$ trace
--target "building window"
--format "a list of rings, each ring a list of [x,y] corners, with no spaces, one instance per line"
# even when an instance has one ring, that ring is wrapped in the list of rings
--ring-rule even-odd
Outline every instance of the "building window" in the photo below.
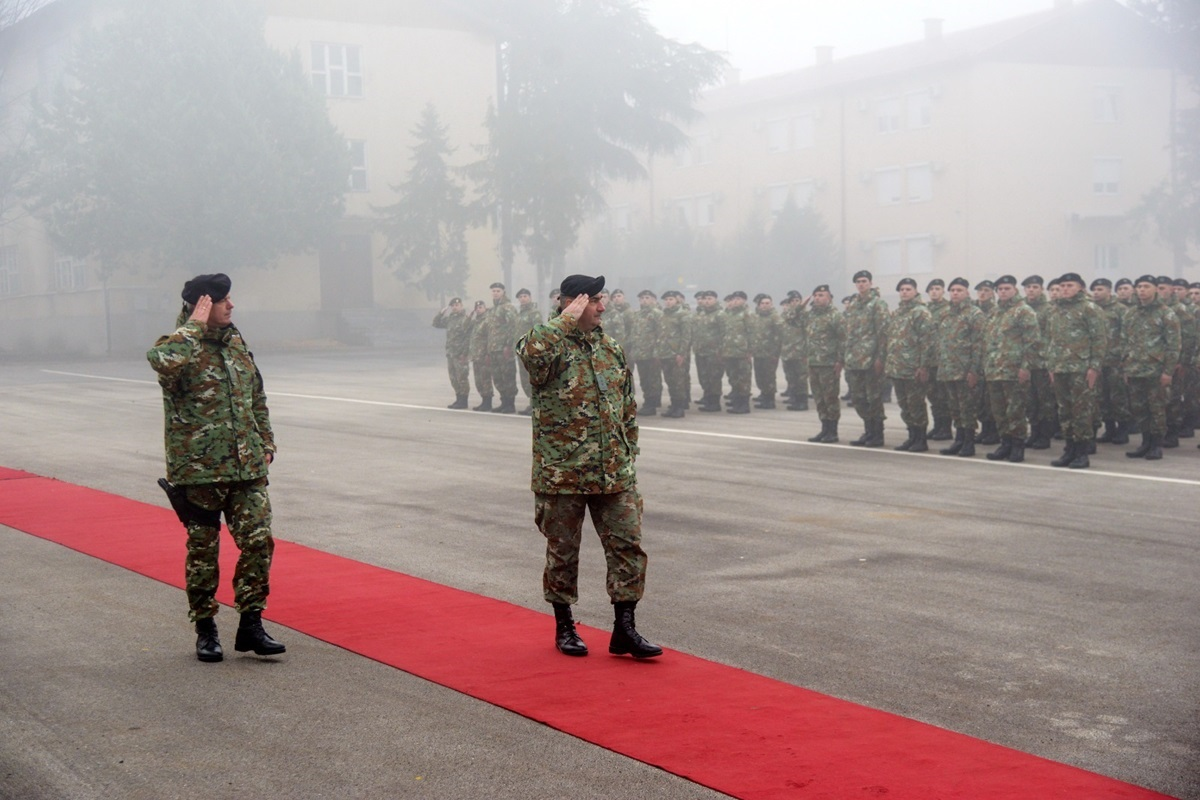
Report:
[[[1119,101],[1120,91],[1118,87],[1112,86],[1097,86],[1094,91],[1093,100],[1093,118],[1095,122],[1104,124],[1117,122],[1119,118]]]
[[[698,196],[695,201],[696,203],[696,225],[699,227],[705,227],[712,226],[715,221],[715,210],[716,200],[715,195],[711,194]]]
[[[1120,269],[1120,252],[1119,245],[1113,244],[1097,244],[1094,248],[1094,271],[1114,273]]]
[[[930,163],[924,163],[906,166],[906,172],[907,190],[909,202],[927,202],[932,200],[932,168]]]
[[[909,274],[929,273],[933,271],[933,237],[929,235],[914,235],[905,238],[907,265],[907,270]]]
[[[1118,193],[1120,182],[1122,166],[1122,161],[1118,158],[1095,158],[1093,162],[1093,190],[1094,194],[1113,195]]]
[[[60,292],[81,290],[87,288],[87,272],[85,262],[70,256],[60,256],[55,259],[55,269],[54,280],[55,290]]]
[[[19,254],[17,245],[0,246],[0,296],[16,295],[19,291]]]
[[[903,198],[902,186],[903,178],[901,167],[880,169],[876,173],[877,195],[878,204],[888,205],[902,202]]]
[[[811,204],[815,190],[815,184],[813,180],[804,180],[794,184],[792,188],[792,195],[797,207],[802,209],[807,207]]]
[[[789,198],[792,194],[791,189],[791,185],[786,183],[768,185],[767,189],[769,210],[772,216],[777,216],[783,209],[786,205]]]
[[[683,168],[711,163],[711,146],[712,138],[709,133],[703,132],[692,137],[686,146],[675,152],[675,167]]]
[[[932,92],[927,89],[906,94],[907,106],[907,128],[912,129],[930,127],[932,119]]]
[[[367,169],[365,150],[365,142],[361,140],[348,140],[347,144],[351,158],[351,167],[348,182],[348,190],[354,192],[368,192]]]
[[[673,217],[676,223],[685,226],[690,227],[694,224],[693,207],[693,203],[691,198],[675,198],[670,203],[670,207],[672,211]]]
[[[880,133],[888,133],[900,130],[901,112],[901,98],[897,97],[885,98],[876,101],[877,128]]]
[[[794,120],[794,145],[796,149],[812,148],[815,143],[815,123],[813,114],[809,113],[798,116]]]
[[[339,97],[362,97],[363,89],[363,81],[360,50],[359,46],[313,42],[312,47],[312,80],[314,87],[325,95]]]
[[[874,271],[877,275],[888,276],[901,274],[903,270],[903,241],[899,239],[881,239],[876,241],[874,249],[875,255]]]
[[[790,133],[791,123],[790,119],[769,120],[766,124],[768,152],[783,152],[790,149]]]

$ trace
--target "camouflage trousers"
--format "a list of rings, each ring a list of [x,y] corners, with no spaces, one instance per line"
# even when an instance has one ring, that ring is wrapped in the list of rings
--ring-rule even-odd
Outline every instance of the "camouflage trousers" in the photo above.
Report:
[[[926,385],[915,378],[893,378],[895,394],[901,413],[901,419],[908,428],[919,429],[923,431],[928,427],[928,415],[926,405]]]
[[[222,484],[208,484],[186,487],[186,497],[192,503],[207,510],[223,512],[230,533],[240,552],[233,579],[234,607],[239,613],[265,610],[269,589],[269,574],[274,546],[271,530],[272,517],[266,478],[260,480]],[[214,616],[219,608],[215,597],[219,584],[219,528],[192,522],[187,525],[187,553],[185,563],[186,593],[189,605],[189,619],[193,621]]]
[[[1027,416],[1031,426],[1044,422],[1052,422],[1056,420],[1058,412],[1056,395],[1053,387],[1050,383],[1048,369],[1032,369],[1028,389]]]
[[[990,397],[989,382],[981,379],[978,382],[975,390],[977,394],[976,403],[979,410],[979,419],[981,423],[992,422],[994,421]]]
[[[786,388],[790,397],[796,400],[807,397],[808,391],[808,366],[806,360],[802,358],[796,359],[786,359],[782,361],[784,377],[786,382]]]
[[[722,393],[723,369],[723,362],[718,356],[697,354],[695,356],[697,374],[702,393],[702,402],[719,401]]]
[[[1129,388],[1120,369],[1116,367],[1104,367],[1100,380],[1097,385],[1098,401],[1098,422],[1109,421],[1129,422],[1132,418],[1130,405]]]
[[[573,604],[577,601],[580,545],[585,511],[589,511],[605,554],[607,575],[606,590],[612,602],[628,602],[640,600],[644,592],[647,557],[641,546],[642,498],[636,489],[614,494],[569,494],[563,495],[535,494],[535,522],[546,539],[546,560],[543,577],[544,596],[547,602]]]
[[[489,354],[489,359],[492,371],[492,378],[497,392],[501,398],[515,398],[517,393],[516,360],[511,351],[497,351]]]
[[[469,370],[469,361],[464,357],[451,356],[447,355],[447,365],[450,382],[453,390],[458,397],[468,395],[470,391]]]
[[[1166,413],[1168,394],[1167,388],[1162,386],[1160,377],[1156,375],[1151,377],[1128,377],[1128,384],[1132,418],[1138,422],[1143,433],[1159,437],[1165,436],[1167,428],[1167,417]]]
[[[661,406],[663,389],[663,376],[662,367],[659,359],[641,359],[634,362],[636,369],[639,384],[642,394],[644,407],[656,409]]]
[[[935,425],[944,420],[948,422],[952,415],[949,395],[945,383],[937,380],[937,367],[930,367],[928,381],[926,385],[927,397]]]
[[[749,398],[752,392],[752,362],[750,356],[737,356],[724,358],[725,370],[730,384],[731,394],[735,397]]]
[[[1054,373],[1054,388],[1058,402],[1058,415],[1064,438],[1070,442],[1087,442],[1096,434],[1093,424],[1096,414],[1096,391],[1087,385],[1086,372],[1075,372],[1071,373]]]
[[[886,420],[883,405],[883,377],[873,369],[847,369],[845,374],[853,405],[860,418],[866,421]]]
[[[770,399],[774,399],[777,392],[777,376],[779,360],[777,356],[754,356],[753,361],[753,370],[755,383],[762,397]]]
[[[683,364],[678,364],[675,357],[669,357],[661,360],[663,379],[669,395],[671,408],[687,409],[690,401],[690,378],[687,367],[689,362],[685,357]]]
[[[966,431],[975,432],[978,422],[977,389],[971,389],[966,379],[959,380],[945,380],[940,382],[945,385],[948,396],[951,416],[954,427]]]
[[[486,356],[482,358],[476,359],[472,362],[475,378],[475,383],[476,389],[482,398],[489,398],[493,396],[493,385],[490,367],[488,358]]]
[[[840,418],[840,378],[834,366],[809,366],[809,377],[818,417],[822,421],[838,422]]]
[[[1167,388],[1167,396],[1166,417],[1168,429],[1178,431],[1182,426],[1185,413],[1185,396],[1186,382],[1185,377],[1187,369],[1185,366],[1182,371],[1174,374],[1171,385]]]
[[[1192,365],[1185,365],[1182,380],[1184,384],[1184,394],[1183,413],[1185,422],[1193,421],[1200,417],[1200,369]]]
[[[989,380],[988,385],[988,398],[991,406],[992,416],[996,423],[998,435],[1025,439],[1028,432],[1026,416],[1026,407],[1028,392],[1027,386],[1016,380]]]

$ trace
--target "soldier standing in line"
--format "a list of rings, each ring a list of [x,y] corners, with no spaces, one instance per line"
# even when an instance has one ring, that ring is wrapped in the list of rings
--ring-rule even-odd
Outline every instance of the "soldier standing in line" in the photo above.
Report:
[[[513,349],[518,336],[518,312],[506,295],[504,284],[497,282],[490,285],[494,305],[486,317],[488,329],[488,354],[494,383],[500,398],[500,405],[492,410],[493,413],[515,413],[515,399],[517,392],[516,362]]]
[[[907,428],[908,438],[894,449],[899,451],[928,452],[926,437],[928,424],[926,401],[926,383],[929,377],[928,370],[934,352],[932,318],[919,296],[916,282],[911,278],[903,278],[897,285],[900,301],[897,309],[891,312],[886,332],[885,374],[892,379],[901,413],[901,418]]]
[[[1044,292],[1044,281],[1040,275],[1031,275],[1022,281],[1026,303],[1038,316],[1043,345],[1039,357],[1032,360],[1027,410],[1030,432],[1024,445],[1029,449],[1049,449],[1050,439],[1056,427],[1056,402],[1044,359],[1050,315],[1052,308]]]
[[[1175,305],[1171,307],[1180,319],[1182,337],[1185,343],[1181,357],[1179,381],[1182,385],[1182,407],[1178,425],[1178,438],[1194,438],[1198,415],[1200,415],[1200,397],[1197,392],[1200,388],[1200,378],[1193,366],[1200,351],[1200,308],[1193,303],[1188,281],[1182,278],[1174,280]],[[1184,333],[1185,327],[1191,334],[1191,348],[1186,347],[1189,337]]]
[[[628,319],[629,305],[625,300],[625,296],[622,290],[618,288],[613,290],[606,305],[607,309],[604,325],[605,332],[625,349],[628,338]]]
[[[857,440],[851,441],[851,445],[873,447],[884,446],[883,376],[886,351],[886,331],[888,319],[888,307],[872,284],[872,274],[862,269],[853,276],[857,292],[846,313],[845,371],[853,406],[864,423],[864,432]]]
[[[1114,288],[1117,300],[1124,306],[1129,307],[1137,304],[1137,299],[1135,295],[1132,281],[1126,278],[1121,278],[1114,283]]]
[[[731,388],[730,403],[726,411],[735,414],[750,414],[751,381],[752,375],[751,334],[746,292],[738,290],[732,293],[727,299],[722,330],[721,355]]]
[[[712,290],[703,290],[696,293],[697,307],[693,320],[692,344],[702,396],[698,407],[701,412],[721,412],[721,398],[724,372],[721,356],[721,346],[725,318],[716,292]]]
[[[807,318],[806,303],[799,291],[791,290],[782,304],[784,308],[781,314],[782,330],[780,355],[787,387],[783,395],[790,399],[786,410],[795,411],[807,411],[809,407],[808,400],[808,370],[806,352],[806,336]]]
[[[457,399],[447,407],[451,409],[467,409],[470,388],[469,374],[470,352],[470,328],[461,298],[453,297],[447,306],[438,312],[433,319],[433,327],[446,330],[445,351],[450,382]]]
[[[1139,424],[1142,435],[1141,446],[1125,454],[1128,458],[1162,459],[1161,442],[1166,433],[1166,414],[1168,391],[1177,371],[1182,342],[1178,318],[1161,300],[1154,275],[1142,275],[1135,283],[1135,292],[1138,304],[1128,310],[1122,330],[1123,372],[1129,385],[1132,414]]]
[[[1059,278],[1059,293],[1055,313],[1051,313],[1046,358],[1059,406],[1059,418],[1066,444],[1062,456],[1050,462],[1052,466],[1080,469],[1089,467],[1088,448],[1095,434],[1093,423],[1095,416],[1096,387],[1107,348],[1107,324],[1101,311],[1085,296],[1083,279],[1077,273],[1068,273]]]
[[[1000,440],[989,397],[986,377],[981,373],[979,386],[977,390],[981,425],[977,443],[986,445],[997,444]],[[992,281],[982,280],[975,286],[976,296],[975,304],[985,315],[985,323],[996,312],[997,304],[995,297],[995,287]]]
[[[945,384],[950,400],[954,425],[958,428],[954,441],[949,447],[940,450],[940,454],[967,457],[975,455],[975,436],[978,414],[976,389],[983,369],[983,344],[984,314],[970,301],[968,281],[958,276],[950,282],[950,305],[942,319],[938,329],[938,380]]]
[[[587,647],[575,628],[570,606],[578,600],[579,553],[584,515],[589,511],[605,553],[607,569],[606,589],[614,608],[615,619],[608,652],[646,658],[662,655],[662,648],[647,641],[635,628],[635,607],[644,594],[647,557],[641,546],[642,499],[637,486],[635,461],[638,451],[637,411],[630,372],[622,350],[600,327],[604,306],[604,278],[573,274],[562,281],[559,314],[524,335],[516,348],[530,375],[534,390],[532,490],[535,494],[535,521],[547,544],[542,586],[545,600],[553,605],[556,624],[555,647],[566,656],[587,656]]]
[[[995,313],[986,321],[984,373],[989,387],[988,397],[1000,439],[1000,447],[985,456],[990,460],[1006,460],[1017,464],[1024,460],[1025,440],[1027,433],[1026,408],[1032,364],[1041,359],[1041,332],[1037,315],[1018,294],[1016,277],[1005,275],[995,281],[994,287],[999,299]]]
[[[629,317],[630,321],[625,349],[629,360],[635,367],[643,399],[642,405],[638,410],[639,416],[656,416],[662,400],[662,368],[660,360],[660,339],[663,313],[655,293],[648,288],[638,293],[640,308]]]
[[[928,434],[927,439],[933,441],[951,440],[954,435],[951,429],[951,414],[949,397],[945,385],[938,380],[937,371],[939,343],[937,333],[942,318],[949,307],[949,301],[944,297],[945,285],[943,279],[935,278],[929,282],[926,289],[929,299],[926,304],[931,316],[933,335],[933,348],[927,385],[927,395],[934,425]]]
[[[483,300],[475,302],[473,310],[468,318],[470,358],[475,378],[476,389],[481,396],[481,403],[472,410],[487,412],[492,411],[493,385],[488,349],[488,334],[487,315],[490,313]]]
[[[1175,315],[1180,327],[1181,343],[1180,360],[1171,384],[1168,388],[1168,395],[1166,416],[1167,424],[1166,433],[1161,442],[1163,448],[1175,448],[1179,446],[1179,434],[1183,419],[1184,395],[1183,365],[1191,362],[1196,351],[1196,332],[1192,319],[1185,309],[1181,307],[1175,295],[1173,279],[1167,276],[1159,276],[1157,287],[1160,301]]]
[[[1100,443],[1127,444],[1129,440],[1129,425],[1131,418],[1128,395],[1128,387],[1121,372],[1122,352],[1122,327],[1127,308],[1112,294],[1111,281],[1105,278],[1096,278],[1090,286],[1093,301],[1104,315],[1107,326],[1107,347],[1098,388],[1099,419],[1104,425],[1104,433],[1095,440]]]
[[[806,321],[807,361],[813,396],[822,430],[807,441],[818,443],[838,443],[838,425],[840,417],[839,389],[843,364],[846,333],[846,317],[834,307],[829,286],[823,284],[816,287],[810,296],[811,306]]]
[[[240,553],[233,579],[234,607],[241,616],[234,649],[264,656],[282,655],[287,648],[266,633],[260,620],[269,594],[269,575],[274,548],[267,474],[276,452],[261,374],[237,327],[232,323],[231,279],[221,273],[197,276],[184,284],[182,295],[184,303],[172,334],[160,337],[146,355],[163,392],[167,478],[160,481],[187,532],[185,578],[190,620],[195,624],[197,658],[204,663],[224,660],[214,616],[220,610],[215,596],[219,585],[219,539],[221,514]]]
[[[763,292],[755,297],[755,311],[748,315],[750,326],[750,343],[754,377],[759,390],[759,396],[755,402],[755,407],[762,409],[772,409],[776,408],[777,377],[781,348],[781,322],[778,314],[773,307],[773,298]]]
[[[532,299],[531,292],[527,289],[523,288],[517,291],[516,297],[518,304],[517,329],[519,335],[523,335],[542,322],[542,316],[537,305]],[[522,363],[518,363],[520,382],[524,393],[530,403],[520,414],[527,416],[532,415],[532,389],[527,371]],[[552,291],[552,302],[556,299]]]
[[[663,375],[671,405],[663,416],[671,418],[683,418],[688,404],[690,377],[688,369],[691,356],[692,317],[683,307],[684,296],[676,290],[669,290],[662,295],[664,306],[662,314],[659,342]]]

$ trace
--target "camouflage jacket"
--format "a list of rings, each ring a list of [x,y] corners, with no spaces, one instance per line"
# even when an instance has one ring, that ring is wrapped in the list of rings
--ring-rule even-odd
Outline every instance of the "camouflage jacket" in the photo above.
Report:
[[[1048,335],[1045,340],[1047,369],[1054,373],[1082,373],[1093,369],[1100,371],[1107,348],[1107,324],[1101,310],[1081,292],[1072,298],[1059,298],[1054,304],[1054,311],[1049,315]]]
[[[778,358],[781,351],[782,325],[779,315],[774,309],[764,314],[756,309],[748,314],[751,354],[755,357]]]
[[[1119,368],[1123,359],[1122,344],[1122,326],[1124,317],[1129,307],[1121,303],[1115,297],[1111,297],[1107,303],[1095,303],[1104,315],[1107,326],[1107,341],[1108,345],[1103,362],[1103,367]]]
[[[984,376],[987,381],[1019,381],[1019,370],[1032,370],[1032,363],[1041,362],[1042,340],[1040,326],[1037,315],[1021,297],[1015,295],[1011,300],[998,302],[995,313],[985,321],[985,339]]]
[[[209,331],[203,323],[188,320],[189,312],[180,313],[176,332],[159,338],[146,356],[157,375],[163,393],[167,479],[178,486],[247,481],[266,477],[268,470],[266,456],[276,452],[261,375],[236,326]]]
[[[690,358],[690,353],[692,333],[693,315],[686,311],[680,304],[672,308],[664,309],[661,318],[661,325],[659,341],[660,358],[672,358],[681,355],[686,359]]]
[[[823,307],[813,306],[806,316],[807,359],[810,367],[829,367],[843,364],[846,332],[845,314],[830,305]]]
[[[710,308],[701,307],[697,309],[693,317],[692,334],[692,347],[695,354],[699,356],[718,356],[720,352],[725,318],[720,307],[715,305]]]
[[[934,332],[931,314],[919,297],[909,301],[901,301],[896,310],[891,312],[886,330],[886,349],[885,374],[891,378],[914,379],[919,369],[932,367],[934,355]]]
[[[1180,362],[1181,346],[1181,333],[1178,319],[1171,309],[1155,297],[1150,303],[1133,305],[1127,310],[1122,329],[1123,370],[1126,377],[1143,378],[1172,373]]]
[[[983,340],[985,316],[969,299],[959,303],[950,303],[940,322],[937,333],[938,345],[938,370],[937,379],[941,381],[966,380],[969,372],[983,378]]]
[[[878,290],[872,289],[865,297],[859,293],[855,295],[846,312],[845,368],[849,370],[873,369],[876,360],[884,360],[886,353],[886,333],[888,318],[888,304],[879,297]]]
[[[1166,304],[1175,315],[1180,325],[1181,345],[1181,362],[1187,364],[1193,363],[1200,341],[1200,332],[1197,328],[1197,322],[1194,305],[1189,301],[1182,301],[1177,298],[1173,298],[1170,302]]]
[[[629,317],[630,323],[625,347],[629,360],[636,361],[661,358],[660,340],[663,312],[660,306],[654,305],[644,308],[640,308]]]
[[[517,324],[518,336],[523,335],[529,331],[538,324],[542,322],[542,316],[537,304],[531,301],[527,303],[523,303],[519,306],[517,318]]]
[[[446,330],[445,352],[448,358],[465,359],[469,357],[471,331],[466,312],[461,310],[457,312],[438,311],[433,320],[433,327]]]
[[[1033,369],[1046,369],[1045,354],[1045,347],[1049,333],[1049,320],[1052,315],[1053,307],[1045,295],[1041,295],[1035,301],[1025,300],[1026,304],[1037,314],[1043,346],[1038,358],[1031,361]]]
[[[930,364],[931,368],[936,368],[938,360],[939,337],[935,334],[939,328],[942,319],[949,308],[950,302],[944,296],[941,300],[935,301],[929,301],[926,306],[930,313],[934,334],[932,337],[932,359]]]
[[[628,303],[613,303],[606,306],[606,312],[602,315],[604,330],[623,348],[627,340],[627,312],[629,308]]]
[[[997,313],[998,307],[998,301],[994,299],[986,301],[978,300],[975,301],[975,305],[985,314],[985,317],[990,319],[993,315]]]
[[[723,317],[722,336],[720,351],[720,356],[724,358],[740,358],[749,357],[751,353],[751,340],[749,312],[745,305],[735,308],[726,308],[722,313]]]
[[[587,333],[578,330],[574,316],[561,314],[531,330],[517,342],[517,353],[528,372],[533,389],[533,436],[532,491],[539,494],[612,494],[636,488],[635,459],[638,453],[638,431],[632,377],[620,346],[599,327]]]
[[[807,308],[797,304],[785,309],[781,313],[781,348],[780,357],[784,360],[802,360],[806,358],[807,331]]]
[[[487,330],[487,350],[489,354],[510,351],[514,346],[519,334],[518,327],[518,312],[505,295],[499,299],[494,301],[493,308],[489,310],[484,320]]]
[[[487,318],[491,311],[485,311],[479,316],[468,316],[469,340],[469,355],[471,360],[482,360],[488,355],[488,331]]]

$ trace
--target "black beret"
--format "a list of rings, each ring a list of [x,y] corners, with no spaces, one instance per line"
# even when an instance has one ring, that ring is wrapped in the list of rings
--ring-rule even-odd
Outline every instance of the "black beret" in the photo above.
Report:
[[[985,289],[995,289],[994,284],[990,281],[985,279],[976,284],[975,288],[976,290]]]
[[[662,299],[671,298],[675,298],[684,299],[684,295],[680,292],[676,290],[668,290],[662,293]]]
[[[852,303],[855,299],[855,295],[848,295],[842,298],[842,304],[847,304]]]
[[[757,305],[760,301],[770,296],[763,293],[759,293],[754,297],[754,301]]]
[[[505,285],[500,282],[494,282],[488,287],[491,289],[497,289],[505,290]]]
[[[219,302],[229,295],[231,287],[231,280],[225,273],[199,275],[186,282],[181,294],[182,300],[191,305],[195,305],[201,296],[208,295],[214,303]]]
[[[560,297],[574,298],[581,294],[587,294],[590,298],[602,293],[605,283],[604,275],[595,277],[579,274],[565,277],[560,285]]]
[[[699,290],[693,294],[694,299],[701,299],[708,296],[709,292],[706,290]]]
[[[1127,278],[1121,278],[1116,281],[1115,285],[1116,289],[1126,285],[1132,286],[1133,282]]]
[[[1194,282],[1189,285],[1189,289],[1200,289],[1200,282]]]
[[[657,299],[657,295],[653,291],[648,289],[644,289],[637,294],[638,298],[649,297]]]
[[[557,288],[553,288],[549,293],[549,297],[552,299],[556,299],[561,296],[561,290]]]
[[[1074,282],[1079,284],[1082,286],[1086,285],[1085,282],[1078,273],[1069,272],[1064,274],[1058,279],[1059,283],[1068,282]]]
[[[1009,275],[1003,275],[994,282],[994,286],[1005,285],[1011,285],[1015,287],[1017,283],[1015,276]]]
[[[950,287],[959,286],[969,289],[970,285],[966,279],[961,277],[957,277],[951,280],[949,285]]]
[[[1089,288],[1093,290],[1099,286],[1101,286],[1112,289],[1112,281],[1106,278],[1098,278],[1093,280]]]
[[[517,297],[526,296],[531,296],[531,292],[525,288],[517,290],[516,295]]]
[[[1174,280],[1174,285],[1178,287],[1182,287],[1186,288],[1189,286],[1189,282],[1183,278],[1178,278]]]
[[[868,280],[872,280],[873,278],[872,274],[866,270],[860,270],[854,274],[852,280],[855,281],[859,280],[861,278],[865,278]]]
[[[486,307],[486,303],[482,300],[477,300],[475,303],[475,308]]]
[[[1052,288],[1058,285],[1062,282],[1062,277],[1053,278],[1047,282],[1046,287],[1048,288]]]
[[[945,288],[945,284],[943,280],[939,278],[936,278],[929,281],[927,285],[926,291],[928,291],[935,286]]]
[[[1167,276],[1159,276],[1156,280],[1156,285],[1174,285],[1174,279]]]
[[[454,304],[463,302],[461,301],[463,300],[459,297],[454,297],[450,299],[449,304],[453,305]]]
[[[917,284],[915,280],[910,277],[906,277],[901,279],[898,283],[896,287],[896,291],[899,291],[902,287],[907,285],[917,289]]]
[[[802,295],[800,291],[795,289],[787,291],[787,297],[792,298],[802,298]]]
[[[830,287],[826,284],[821,284],[814,288],[812,292],[814,294],[819,292],[823,292],[831,294]]]
[[[1146,283],[1156,287],[1159,279],[1152,275],[1147,274],[1137,278],[1134,282],[1135,285]]]
[[[727,294],[723,299],[723,302],[729,302],[732,298],[733,300],[734,295],[733,293],[729,293],[731,294]]]
[[[745,300],[749,299],[746,292],[739,290],[732,293],[729,297]]]
[[[1044,286],[1043,278],[1039,275],[1031,275],[1022,281],[1021,284],[1024,288],[1032,285]]]

